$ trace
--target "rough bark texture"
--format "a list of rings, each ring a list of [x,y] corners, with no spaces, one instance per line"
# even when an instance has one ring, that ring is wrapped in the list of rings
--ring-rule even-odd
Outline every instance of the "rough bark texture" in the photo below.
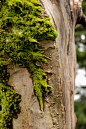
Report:
[[[14,87],[14,88],[21,96],[22,100],[20,104],[21,108],[21,113],[19,114],[17,119],[13,119],[13,129],[75,129],[75,125],[74,104],[74,93],[75,81],[76,61],[75,45],[74,36],[74,32],[75,26],[78,16],[78,12],[81,8],[78,7],[78,4],[72,5],[75,1],[71,0],[71,2],[67,0],[39,0],[42,5],[42,6],[47,12],[47,13],[51,18],[51,22],[53,23],[54,27],[57,31],[58,35],[58,37],[56,41],[44,41],[40,42],[40,44],[45,50],[44,54],[51,58],[51,60],[48,60],[48,64],[46,65],[44,64],[41,66],[48,76],[48,83],[51,87],[52,85],[51,92],[48,97],[44,99],[44,116],[40,109],[40,106],[37,98],[34,92],[32,79],[30,74],[26,68],[21,68],[20,69],[18,65],[16,65],[16,70],[14,70],[11,66],[8,66],[8,71],[10,74],[10,78],[8,84]],[[73,2],[72,4],[70,3]]]

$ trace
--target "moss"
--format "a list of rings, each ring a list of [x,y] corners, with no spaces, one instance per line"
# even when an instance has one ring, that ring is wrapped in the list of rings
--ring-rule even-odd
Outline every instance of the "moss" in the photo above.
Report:
[[[9,128],[11,125],[12,117],[18,118],[17,117],[16,113],[18,113],[20,109],[18,105],[20,101],[21,100],[19,95],[11,88],[10,87],[5,85],[2,83],[0,83],[0,97],[1,101],[0,105],[2,106],[1,117],[0,122],[0,126],[4,127],[2,128],[7,128],[5,127]],[[7,90],[4,92],[2,91]]]
[[[43,110],[43,103],[42,98],[43,94],[42,91],[42,87],[43,87],[47,95],[49,91],[48,88],[50,87],[47,83],[47,76],[45,72],[39,67],[36,66],[36,61],[47,63],[47,57],[39,52],[43,49],[39,48],[39,41],[44,40],[55,40],[57,36],[57,32],[53,29],[53,26],[51,22],[49,17],[44,17],[42,14],[43,9],[42,11],[41,4],[37,1],[39,0],[3,0],[1,1],[0,2],[1,9],[0,14],[0,65],[4,70],[4,66],[7,66],[11,61],[14,65],[17,63],[21,63],[22,65],[22,67],[27,67],[30,71],[32,75],[34,82],[34,88],[37,96],[39,100],[41,107],[42,112]],[[4,55],[6,52],[9,56],[9,58],[5,58]],[[6,82],[4,78],[1,82],[2,83],[6,84]],[[3,81],[4,79],[5,83]]]

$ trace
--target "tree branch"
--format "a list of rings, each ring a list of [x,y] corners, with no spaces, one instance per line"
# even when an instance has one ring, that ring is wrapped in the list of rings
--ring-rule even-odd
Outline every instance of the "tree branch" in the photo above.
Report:
[[[79,17],[77,19],[76,26],[78,24],[82,24],[86,29],[86,17],[83,13],[80,17],[80,14]]]

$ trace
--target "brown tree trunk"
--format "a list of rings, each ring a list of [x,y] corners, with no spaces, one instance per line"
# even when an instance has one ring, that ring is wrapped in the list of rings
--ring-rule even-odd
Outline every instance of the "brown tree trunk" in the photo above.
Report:
[[[42,9],[43,7],[47,12],[47,14],[51,17],[51,21],[53,24],[58,34],[58,38],[54,41],[49,41],[51,40],[39,42],[41,43],[40,44],[45,50],[44,54],[51,58],[51,60],[48,60],[48,64],[46,65],[44,64],[41,66],[48,76],[48,84],[52,87],[49,96],[44,99],[44,116],[40,108],[40,106],[37,98],[34,93],[34,91],[32,79],[30,74],[26,68],[19,68],[18,64],[17,66],[16,64],[16,71],[9,66],[8,69],[9,74],[10,72],[10,78],[8,84],[13,86],[16,91],[21,95],[22,100],[20,104],[21,109],[21,113],[19,114],[17,119],[13,119],[13,129],[75,129],[75,125],[76,121],[74,113],[74,92],[75,84],[76,64],[76,55],[75,48],[74,33],[75,25],[80,13],[79,12],[81,9],[80,4],[76,3],[72,0],[71,1],[67,0],[39,0],[42,5]]]

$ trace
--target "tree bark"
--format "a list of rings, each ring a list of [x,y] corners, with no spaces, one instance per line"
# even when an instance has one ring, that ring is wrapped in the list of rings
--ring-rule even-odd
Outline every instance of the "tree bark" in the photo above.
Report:
[[[54,27],[58,34],[58,38],[54,41],[46,40],[48,41],[42,41],[40,42],[40,46],[45,49],[44,54],[50,58],[47,65],[43,64],[41,66],[43,70],[47,73],[48,77],[48,83],[51,87],[51,89],[50,93],[48,97],[44,98],[44,116],[40,108],[40,106],[37,98],[34,92],[33,83],[33,81],[29,72],[26,68],[20,68],[17,64],[15,68],[17,70],[16,71],[12,68],[12,64],[8,66],[8,71],[10,74],[10,78],[8,84],[14,87],[18,94],[20,94],[22,100],[20,104],[21,110],[20,114],[18,114],[18,118],[17,119],[13,119],[13,129],[75,129],[76,119],[74,112],[74,92],[75,84],[76,64],[76,57],[75,46],[74,31],[77,20],[81,15],[78,14],[82,14],[80,12],[81,8],[80,4],[76,3],[72,0],[71,1],[67,0],[39,0],[42,5],[42,8],[46,10],[48,12],[43,15],[49,15],[50,18],[51,16],[51,22],[53,23]]]

